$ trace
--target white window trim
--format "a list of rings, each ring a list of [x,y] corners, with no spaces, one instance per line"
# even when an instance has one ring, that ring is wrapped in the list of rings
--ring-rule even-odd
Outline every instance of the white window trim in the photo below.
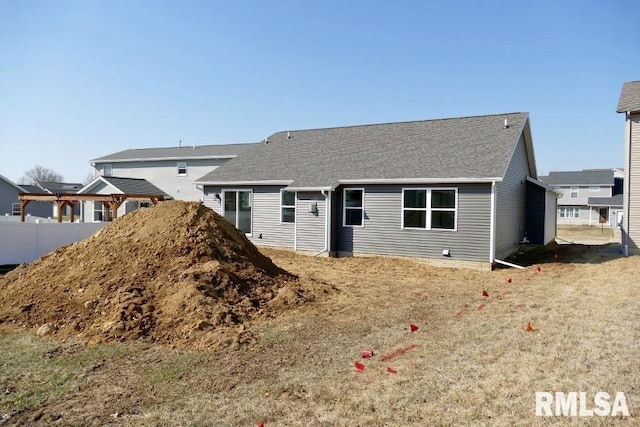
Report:
[[[569,191],[570,195],[570,198],[578,198],[579,196],[579,187],[575,186],[571,186]],[[575,195],[574,197],[573,192],[574,188],[576,191],[575,190]]]
[[[252,237],[254,228],[253,217],[254,219],[254,206],[253,189],[239,188],[220,188],[221,202],[221,215],[225,218],[225,192],[250,192],[251,221],[251,233],[245,233],[245,236]],[[236,210],[236,224],[238,220],[237,214],[238,210]],[[238,203],[239,197],[236,198],[236,203]]]
[[[343,192],[343,210],[342,215],[343,223],[343,227],[364,228],[365,222],[365,188],[344,188],[342,194]],[[357,191],[362,191],[362,207],[358,208],[354,207],[349,207],[349,209],[362,209],[362,220],[361,225],[350,225],[346,224],[346,213],[347,209],[346,202],[346,191]]]
[[[19,216],[21,213],[21,204],[19,203],[12,203],[12,216]]]
[[[599,192],[601,189],[601,187],[599,186],[590,186],[589,188],[589,192]]]
[[[113,176],[113,165],[111,164],[104,164],[103,167],[102,171],[102,175],[106,177],[110,177]],[[107,170],[109,170],[109,172],[107,175]]]
[[[458,223],[459,192],[457,187],[408,187],[402,188],[401,213],[401,229],[408,230],[417,230],[422,231],[426,230],[431,231],[456,232]],[[431,203],[431,195],[433,190],[438,191],[455,191],[455,208],[432,208]],[[404,206],[405,190],[426,190],[426,208],[405,208]],[[431,222],[431,213],[435,211],[445,211],[454,212],[454,228],[450,229],[446,228],[433,228]],[[419,227],[405,227],[404,222],[404,214],[405,210],[420,211],[426,211],[426,221],[425,228]]]
[[[572,219],[570,218],[576,219],[576,218],[580,219],[580,208],[577,206],[561,206],[557,209],[559,209],[559,215],[558,213],[559,218]]]
[[[284,224],[288,225],[295,224],[296,222],[297,206],[297,192],[293,192],[285,190],[286,189],[281,189],[280,192],[280,224]],[[292,222],[284,222],[283,219],[283,208],[293,208],[294,210],[294,221]],[[294,204],[292,205],[283,205],[283,193],[285,192],[294,193]]]
[[[188,176],[188,165],[186,161],[179,161],[181,162],[177,162],[177,175],[180,176]],[[184,165],[184,169],[185,171],[184,173],[180,173],[181,165]]]

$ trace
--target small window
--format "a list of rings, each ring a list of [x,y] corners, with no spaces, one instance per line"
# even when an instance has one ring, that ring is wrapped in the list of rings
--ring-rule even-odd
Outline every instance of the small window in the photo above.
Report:
[[[295,223],[295,212],[296,194],[297,193],[283,190],[281,192],[281,223]]]
[[[105,164],[103,167],[103,176],[107,177],[111,177],[113,173],[113,168],[111,164]]]
[[[598,186],[590,186],[589,189],[590,192],[598,192],[600,191],[600,187]]]
[[[12,215],[15,216],[19,216],[21,212],[20,205],[20,203],[12,203]]]
[[[364,189],[344,189],[344,226],[364,226]]]
[[[577,187],[571,187],[570,192],[570,197],[573,198],[578,198],[578,194],[579,188]]]
[[[178,176],[187,176],[187,163],[185,162],[178,162],[177,164],[177,168]]]

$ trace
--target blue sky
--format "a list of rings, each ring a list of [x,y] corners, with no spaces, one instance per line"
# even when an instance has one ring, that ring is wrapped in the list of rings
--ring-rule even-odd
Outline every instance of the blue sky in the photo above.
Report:
[[[36,164],[56,170],[68,181],[82,181],[91,170],[88,160],[129,148],[178,146],[178,139],[189,145],[256,142],[277,131],[525,111],[530,114],[538,172],[623,166],[623,116],[614,113],[623,81],[640,80],[640,17],[632,0],[590,1],[334,1],[194,1],[97,0],[65,1],[0,0],[0,174],[17,181]]]

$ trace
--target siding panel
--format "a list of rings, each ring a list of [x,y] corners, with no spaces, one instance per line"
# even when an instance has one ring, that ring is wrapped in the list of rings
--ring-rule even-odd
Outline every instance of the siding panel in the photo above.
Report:
[[[434,258],[442,258],[442,249],[450,249],[452,259],[489,262],[491,185],[487,184],[458,185],[458,231],[401,229],[402,205],[402,188],[437,188],[441,186],[373,186],[365,187],[364,203],[365,213],[365,227],[344,227],[342,217],[343,189],[349,187],[339,187],[334,196],[334,226],[337,230],[335,235],[333,248],[341,252],[360,254],[371,254]]]
[[[524,138],[521,136],[508,167],[502,182],[497,183],[496,188],[496,258],[503,259],[517,250],[520,240],[524,237],[526,212],[526,178],[530,175]]]
[[[325,247],[326,205],[325,197],[320,193],[313,193],[297,192],[296,209],[296,250],[316,252],[322,251]],[[309,212],[309,205],[313,203],[317,206],[317,212],[313,213]]]
[[[629,182],[628,203],[629,226],[628,233],[629,239],[628,243],[629,247],[629,251],[636,254],[640,252],[640,114],[632,114],[630,117],[630,129],[631,135],[629,167],[627,174]]]
[[[288,223],[280,224],[280,189],[283,187],[271,186],[265,186],[263,187],[234,187],[228,189],[239,190],[252,190],[253,194],[252,201],[252,235],[248,237],[254,244],[268,246],[294,248],[295,224]],[[205,205],[223,217],[223,208],[222,203],[215,198],[215,194],[222,194],[223,188],[217,187],[205,186],[203,190],[203,201]]]

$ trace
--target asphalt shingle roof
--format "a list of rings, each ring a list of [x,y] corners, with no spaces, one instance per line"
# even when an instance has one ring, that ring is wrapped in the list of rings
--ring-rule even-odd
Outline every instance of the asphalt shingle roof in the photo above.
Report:
[[[640,81],[634,81],[630,82],[625,82],[623,85],[617,108],[617,112],[636,112],[640,111]]]
[[[44,190],[40,187],[36,185],[33,185],[21,184],[20,187],[29,193],[34,193],[38,194],[41,193],[45,193],[45,190]]]
[[[161,195],[166,198],[170,198],[170,196],[149,182],[144,179],[132,178],[110,177],[103,177],[102,178],[121,191],[126,194],[146,195],[155,196]]]
[[[56,193],[75,193],[82,189],[84,185],[80,183],[72,183],[50,182],[38,182],[37,184],[43,189],[55,194]]]
[[[619,194],[612,197],[588,197],[588,205],[597,206],[608,206],[623,207],[623,194]]]
[[[147,161],[152,160],[184,160],[195,159],[218,158],[232,158],[249,148],[255,144],[227,144],[225,145],[207,145],[195,146],[171,147],[153,148],[131,149],[118,152],[91,160],[91,162],[99,163],[143,160]]]
[[[555,186],[580,185],[588,185],[613,186],[615,182],[614,177],[614,172],[611,170],[590,170],[586,171],[572,171],[550,172],[548,176],[542,176],[538,179],[550,185]]]
[[[319,129],[278,132],[240,155],[199,179],[195,183],[269,181],[290,181],[292,187],[318,188],[335,187],[340,180],[415,179],[489,179],[504,176],[510,158],[528,120],[527,112],[493,115]],[[505,118],[509,126],[504,128]]]

